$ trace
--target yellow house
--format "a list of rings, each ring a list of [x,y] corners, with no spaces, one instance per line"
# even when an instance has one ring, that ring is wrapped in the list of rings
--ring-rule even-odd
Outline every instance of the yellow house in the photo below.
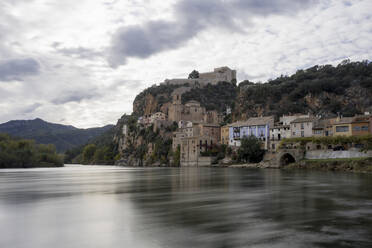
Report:
[[[229,128],[228,126],[225,126],[221,127],[221,141],[220,139],[221,144],[229,145]]]
[[[352,129],[353,117],[338,117],[333,123],[332,128],[333,136],[352,136]]]
[[[337,118],[333,124],[333,135],[336,136],[356,136],[365,135],[369,134],[370,130],[369,129],[370,122],[369,121],[369,116],[356,116],[354,117]]]

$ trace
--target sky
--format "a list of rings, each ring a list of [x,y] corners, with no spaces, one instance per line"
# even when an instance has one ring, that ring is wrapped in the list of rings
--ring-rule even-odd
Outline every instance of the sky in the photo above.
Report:
[[[194,69],[203,72],[212,71],[215,67],[227,66],[238,71],[238,82],[245,80],[264,82],[282,75],[290,75],[298,70],[321,64],[337,64],[346,59],[353,61],[372,60],[372,0],[366,0],[155,0],[0,0],[0,124],[10,120],[41,118],[50,122],[72,125],[81,128],[95,127],[115,123],[124,113],[131,114],[134,97],[146,88],[172,78],[185,78]]]

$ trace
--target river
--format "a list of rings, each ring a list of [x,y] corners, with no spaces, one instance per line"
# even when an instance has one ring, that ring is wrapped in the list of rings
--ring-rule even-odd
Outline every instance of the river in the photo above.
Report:
[[[128,248],[167,247],[193,248],[258,247],[372,247],[372,175],[323,172],[239,169],[195,168],[129,168],[67,165],[63,168],[15,170],[0,170],[0,248],[41,248],[124,247]]]

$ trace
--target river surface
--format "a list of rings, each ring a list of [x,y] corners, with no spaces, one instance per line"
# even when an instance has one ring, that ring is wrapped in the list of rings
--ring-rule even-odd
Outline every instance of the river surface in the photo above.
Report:
[[[135,248],[160,247],[180,248],[271,247],[372,247],[372,176],[368,175],[342,173],[269,170],[199,168],[128,168],[89,166],[67,166],[63,168],[15,170],[0,170],[0,248],[55,248],[114,247]]]

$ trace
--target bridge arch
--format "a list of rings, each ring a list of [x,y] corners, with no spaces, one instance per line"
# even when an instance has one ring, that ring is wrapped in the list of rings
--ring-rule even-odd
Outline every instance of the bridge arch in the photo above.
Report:
[[[289,164],[297,162],[296,161],[295,156],[291,155],[293,154],[287,153],[283,153],[280,157],[280,158],[279,162],[280,166],[284,166]]]

